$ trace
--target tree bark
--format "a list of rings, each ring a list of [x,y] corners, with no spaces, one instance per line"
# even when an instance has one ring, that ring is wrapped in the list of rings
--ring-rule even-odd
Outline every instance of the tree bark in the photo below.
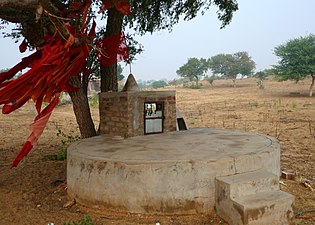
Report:
[[[196,86],[198,89],[199,85],[199,80],[197,76],[196,78]]]
[[[311,81],[309,96],[312,97],[314,84],[315,82],[315,75],[313,74],[311,75],[312,79],[312,83]]]
[[[104,67],[101,67],[101,92],[107,92],[111,91],[116,92],[118,91],[117,72],[117,64],[108,66]],[[104,37],[108,37],[114,35],[115,35],[122,31],[122,24],[124,15],[119,12],[114,8],[112,8],[108,10],[108,17],[107,21],[106,30]]]
[[[236,79],[232,79],[233,83],[233,87],[236,88]]]
[[[30,17],[30,13],[35,15],[37,6],[40,4],[40,0],[0,0],[0,18],[4,19],[10,22],[17,23],[21,23]],[[44,4],[48,1],[42,1]]]
[[[69,92],[73,105],[73,110],[75,114],[76,120],[80,130],[81,138],[87,138],[92,137],[97,135],[93,120],[92,119],[89,105],[87,95],[87,87],[85,87],[87,83],[83,81],[83,85],[81,87],[81,83],[79,78],[77,77],[70,77],[69,81],[71,85],[76,87],[80,87],[80,90],[75,92]]]

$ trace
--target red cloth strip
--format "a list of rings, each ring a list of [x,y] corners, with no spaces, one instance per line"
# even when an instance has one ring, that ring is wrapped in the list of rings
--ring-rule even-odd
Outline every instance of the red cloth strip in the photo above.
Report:
[[[131,7],[129,3],[125,0],[103,0],[103,3],[99,11],[99,13],[101,13],[110,8],[115,7],[116,9],[116,10],[125,15],[130,15],[131,13]]]
[[[101,39],[97,44],[99,51],[98,57],[102,66],[107,66],[112,65],[124,60],[127,60],[129,56],[128,53],[128,47],[126,43],[125,37],[123,33],[119,33],[116,35]]]

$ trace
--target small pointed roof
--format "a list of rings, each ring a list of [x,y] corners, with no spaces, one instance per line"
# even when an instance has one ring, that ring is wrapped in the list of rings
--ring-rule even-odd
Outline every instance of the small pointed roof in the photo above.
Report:
[[[122,92],[137,91],[139,91],[139,88],[137,83],[133,75],[134,74],[129,74],[129,75],[125,84],[124,89],[123,87]]]

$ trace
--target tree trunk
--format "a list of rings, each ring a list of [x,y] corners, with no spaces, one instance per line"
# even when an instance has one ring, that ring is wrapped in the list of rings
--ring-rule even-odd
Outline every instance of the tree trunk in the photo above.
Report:
[[[101,67],[101,92],[106,92],[111,91],[116,92],[118,91],[117,72],[117,64],[108,66],[104,67]],[[124,15],[119,12],[114,8],[112,8],[108,10],[108,17],[107,21],[106,30],[104,37],[108,37],[114,35],[115,35],[122,31],[122,24]]]
[[[92,119],[89,105],[87,95],[87,82],[85,81],[82,82],[82,87],[81,84],[80,79],[77,77],[70,77],[69,81],[71,85],[77,87],[81,87],[79,91],[73,92],[69,92],[73,105],[73,109],[75,114],[76,120],[80,130],[81,138],[85,138],[92,137],[97,135],[93,120]]]
[[[117,65],[109,65],[111,66],[101,67],[101,92],[107,92],[109,91],[116,92],[118,91],[117,70]]]
[[[312,74],[311,76],[312,78],[312,82],[310,86],[310,89],[309,96],[312,97],[314,84],[315,82],[315,75]]]
[[[233,78],[232,80],[233,82],[233,87],[236,88],[236,79]]]
[[[197,76],[196,81],[196,86],[198,89],[199,85],[199,80]]]

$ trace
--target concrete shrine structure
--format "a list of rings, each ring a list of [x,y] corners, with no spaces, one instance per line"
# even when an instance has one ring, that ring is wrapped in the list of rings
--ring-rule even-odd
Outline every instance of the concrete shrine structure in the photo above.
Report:
[[[260,134],[220,129],[202,128],[180,131],[176,131],[177,124],[175,91],[139,91],[135,85],[122,92],[116,92],[100,93],[100,136],[81,140],[71,145],[68,150],[67,177],[68,193],[70,197],[75,198],[77,203],[92,208],[129,213],[171,215],[169,214],[210,214],[215,211],[226,221],[230,224],[294,224],[294,218],[292,206],[294,200],[293,196],[279,190],[280,160],[280,147],[278,141],[271,137]]]

